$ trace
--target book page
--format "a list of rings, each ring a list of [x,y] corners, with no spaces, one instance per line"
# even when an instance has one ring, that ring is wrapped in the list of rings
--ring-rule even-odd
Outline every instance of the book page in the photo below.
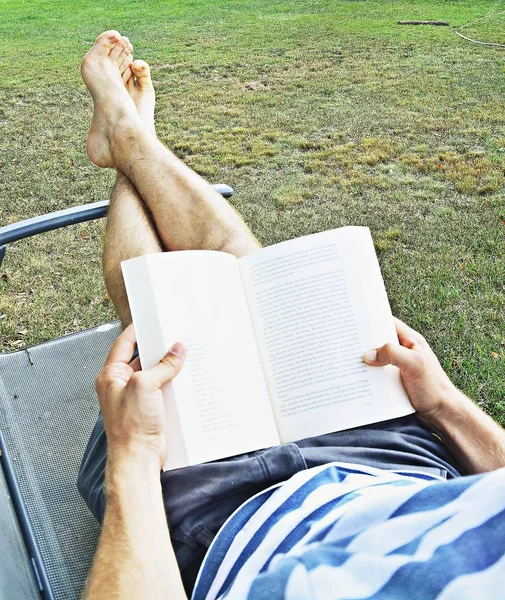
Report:
[[[138,341],[139,352],[143,369],[157,363],[177,340],[187,347],[186,365],[165,391],[167,405],[168,430],[167,441],[172,444],[165,469],[171,469],[243,453],[277,444],[279,440],[236,258],[226,253],[206,251],[184,251],[148,255],[127,261],[122,265]]]
[[[363,365],[362,354],[387,342],[399,343],[370,233],[367,227],[346,227],[296,239],[269,247],[239,259],[240,266],[281,439],[283,443],[414,413],[395,367],[374,368]]]

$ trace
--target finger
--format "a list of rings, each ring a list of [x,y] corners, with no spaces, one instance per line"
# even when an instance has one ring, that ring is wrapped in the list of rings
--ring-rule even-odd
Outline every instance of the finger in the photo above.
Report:
[[[137,356],[133,361],[129,363],[129,365],[134,372],[137,372],[141,370],[141,367],[140,358]]]
[[[412,348],[415,344],[422,345],[425,341],[422,335],[418,332],[400,320],[394,317],[396,329],[399,340],[402,345],[408,348]]]
[[[135,350],[136,337],[133,324],[130,324],[119,336],[114,343],[104,364],[106,366],[116,362],[120,362],[129,363]]]
[[[390,364],[398,367],[402,370],[412,370],[418,367],[419,363],[419,353],[397,344],[388,343],[379,348],[365,352],[363,356],[363,360],[367,365],[374,366],[384,366]]]
[[[131,366],[123,362],[115,362],[104,366],[98,375],[95,382],[100,401],[107,396],[110,401],[110,396],[105,392],[112,387],[116,388],[124,388],[128,383],[134,372]]]
[[[179,372],[183,366],[186,353],[186,350],[182,344],[177,343],[172,346],[170,351],[162,358],[160,362],[151,368],[143,372],[143,378],[146,383],[153,388],[158,389],[162,387],[166,383],[172,380]]]
[[[412,330],[403,322],[399,318],[394,317],[396,332],[401,345],[411,349],[414,344],[414,340],[412,337],[411,332]]]

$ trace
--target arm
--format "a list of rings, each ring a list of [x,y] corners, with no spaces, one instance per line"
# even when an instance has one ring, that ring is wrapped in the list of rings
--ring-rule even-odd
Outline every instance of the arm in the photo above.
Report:
[[[170,538],[165,515],[160,480],[160,470],[165,458],[166,443],[162,432],[163,408],[161,386],[175,376],[182,366],[185,351],[179,343],[158,365],[144,372],[136,372],[138,361],[131,367],[127,362],[133,354],[135,340],[132,325],[118,338],[97,380],[97,387],[108,443],[108,455],[106,471],[106,483],[107,505],[101,534],[85,594],[85,600],[110,600],[116,598],[123,600],[173,600],[186,599],[185,593]]]
[[[162,599],[186,598],[171,543],[164,511],[159,478],[159,469],[155,462],[125,452],[122,456],[108,461],[106,478],[107,504],[102,531],[85,596],[85,600],[120,599]]]
[[[505,431],[452,384],[427,342],[420,334],[396,319],[396,326],[400,345],[388,344],[377,349],[366,352],[363,359],[366,364],[373,366],[381,366],[392,364],[399,368],[404,385],[420,420],[424,423],[426,427],[441,437],[459,462],[470,473],[479,473],[493,470],[505,466]]]
[[[438,410],[421,418],[428,428],[441,437],[460,463],[470,473],[481,473],[505,467],[505,430],[461,392],[455,390],[454,396],[442,404]]]

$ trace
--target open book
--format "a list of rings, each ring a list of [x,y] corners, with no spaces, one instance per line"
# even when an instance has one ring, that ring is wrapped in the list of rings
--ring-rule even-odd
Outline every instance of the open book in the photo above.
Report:
[[[143,368],[156,364],[177,340],[188,348],[186,364],[176,378],[164,388],[168,453],[165,471],[340,430],[398,417],[414,412],[395,367],[374,368],[363,365],[362,352],[388,342],[399,343],[369,229],[362,227],[345,227],[273,245],[238,259],[227,253],[211,251],[183,251],[146,255],[121,263]]]

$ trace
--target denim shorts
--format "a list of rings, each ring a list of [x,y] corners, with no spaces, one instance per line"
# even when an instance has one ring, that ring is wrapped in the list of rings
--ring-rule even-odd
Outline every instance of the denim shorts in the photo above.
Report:
[[[311,438],[225,459],[162,473],[161,478],[165,509],[171,537],[186,591],[190,596],[201,563],[213,539],[228,517],[244,502],[257,493],[275,484],[286,480],[299,471],[335,461],[345,462],[390,470],[415,470],[447,478],[457,477],[462,474],[453,457],[440,439],[423,427],[414,414],[368,426]],[[97,520],[102,522],[105,508],[104,479],[107,451],[106,438],[101,415],[93,430],[84,455],[78,479],[78,489]]]

